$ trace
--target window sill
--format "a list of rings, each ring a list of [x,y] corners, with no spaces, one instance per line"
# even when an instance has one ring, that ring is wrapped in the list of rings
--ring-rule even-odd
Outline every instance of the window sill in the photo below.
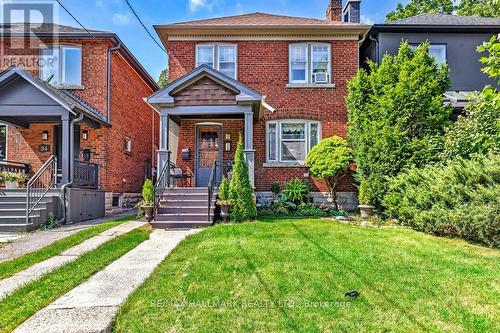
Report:
[[[267,162],[263,164],[264,169],[265,168],[307,168],[308,166],[303,162]]]
[[[58,89],[71,90],[83,90],[86,88],[82,85],[54,85],[54,87]]]
[[[308,83],[304,84],[300,83],[290,83],[286,85],[286,88],[292,89],[309,88],[319,88],[317,89],[324,88],[328,88],[330,89],[335,88],[335,84],[312,84]]]

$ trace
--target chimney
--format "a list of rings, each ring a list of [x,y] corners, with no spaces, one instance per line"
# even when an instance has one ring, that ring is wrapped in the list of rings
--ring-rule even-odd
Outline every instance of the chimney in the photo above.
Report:
[[[329,21],[341,22],[342,20],[342,0],[330,0],[330,3],[326,11],[326,20]]]
[[[360,15],[361,17],[360,10],[360,6],[361,0],[348,0],[345,6],[344,7],[342,15],[343,19],[343,22],[356,23],[360,23]]]

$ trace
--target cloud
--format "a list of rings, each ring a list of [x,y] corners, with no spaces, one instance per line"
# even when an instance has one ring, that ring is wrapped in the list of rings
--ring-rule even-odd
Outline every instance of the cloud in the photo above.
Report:
[[[361,22],[365,24],[372,25],[375,23],[373,19],[372,19],[366,15],[361,15]]]
[[[126,25],[130,23],[131,21],[131,19],[130,14],[126,13],[114,13],[112,18],[113,24],[118,25]]]
[[[213,6],[213,3],[212,3],[207,0],[189,0],[189,8],[192,12],[205,8],[209,8],[207,9],[211,10]]]

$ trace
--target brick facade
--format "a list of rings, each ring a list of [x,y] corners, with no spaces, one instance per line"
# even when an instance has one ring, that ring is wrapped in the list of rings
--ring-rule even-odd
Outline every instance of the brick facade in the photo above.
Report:
[[[266,97],[266,102],[277,110],[273,113],[266,111],[263,118],[254,123],[255,173],[255,185],[257,191],[265,192],[269,191],[273,181],[284,183],[295,177],[304,178],[308,175],[308,169],[304,167],[268,167],[264,165],[266,158],[266,138],[265,125],[267,120],[284,119],[294,119],[317,120],[321,121],[321,137],[326,138],[334,135],[345,136],[346,132],[347,115],[345,101],[347,91],[346,82],[355,75],[358,68],[358,40],[335,40],[331,41],[332,82],[335,88],[286,88],[289,81],[289,44],[293,42],[279,41],[257,40],[259,41],[224,41],[237,45],[238,81],[256,90]],[[167,46],[169,52],[170,80],[174,80],[194,69],[195,65],[195,41],[168,41]],[[190,144],[189,140],[194,141],[194,132],[185,129],[184,123],[180,131],[185,146],[193,146],[194,142]],[[340,186],[340,191],[351,192],[355,191],[352,177],[346,177]],[[326,185],[316,180],[310,180],[315,186],[315,191],[327,191]],[[292,43],[301,43],[298,39]],[[184,147],[179,143],[179,150]]]
[[[111,100],[110,119],[111,127],[102,126],[98,129],[92,128],[82,123],[80,133],[87,131],[89,135],[88,140],[80,139],[80,158],[82,151],[88,149],[91,153],[90,162],[100,164],[100,187],[108,192],[140,192],[144,178],[146,165],[151,165],[158,143],[158,115],[143,101],[144,97],[152,94],[154,90],[131,66],[118,51],[113,53],[111,61]],[[82,46],[82,88],[70,91],[101,114],[106,117],[107,103],[107,49],[114,46],[110,39],[65,39],[61,38],[57,41],[61,44],[74,44]],[[54,124],[31,124],[29,129],[18,129],[9,125],[7,144],[7,159],[31,164],[35,172],[54,152]],[[39,51],[33,48],[37,41],[32,41],[32,48],[18,49],[24,44],[20,39],[3,40],[0,56],[1,61],[0,70],[4,70],[12,65],[18,65],[36,76],[40,74],[36,65],[39,57]],[[125,153],[124,148],[125,137],[132,139],[132,153]],[[47,153],[40,153],[37,148],[41,144],[49,144],[52,150]],[[49,131],[49,141],[42,141],[42,131]],[[52,40],[44,39],[44,43],[49,44]]]

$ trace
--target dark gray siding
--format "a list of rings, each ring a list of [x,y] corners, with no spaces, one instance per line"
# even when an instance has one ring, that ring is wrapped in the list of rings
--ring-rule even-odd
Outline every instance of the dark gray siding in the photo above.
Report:
[[[476,51],[477,46],[490,39],[493,34],[434,33],[394,33],[380,32],[378,37],[379,43],[379,49],[377,53],[375,47],[375,43],[367,38],[367,41],[363,47],[362,53],[363,59],[368,58],[379,61],[385,53],[394,54],[398,52],[399,46],[402,40],[406,40],[410,43],[421,43],[428,40],[430,43],[443,44],[447,44],[447,60],[450,68],[451,90],[460,91],[467,91],[480,90],[486,85],[496,85],[495,81],[491,79],[485,74],[481,72],[481,68],[485,66],[478,61],[483,56]],[[378,59],[376,59],[378,53]]]

